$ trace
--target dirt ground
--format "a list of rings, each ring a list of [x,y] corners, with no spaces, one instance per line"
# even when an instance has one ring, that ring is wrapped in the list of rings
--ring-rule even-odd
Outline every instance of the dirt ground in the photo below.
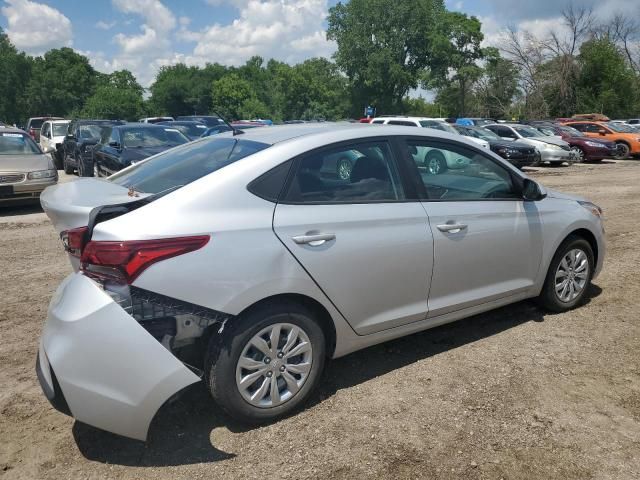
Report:
[[[567,314],[546,314],[528,301],[375,347],[329,362],[323,383],[310,405],[300,413],[271,425],[247,431],[218,413],[201,385],[195,385],[180,400],[163,408],[154,422],[148,443],[127,440],[80,424],[50,408],[38,385],[34,365],[40,332],[51,294],[71,269],[53,228],[38,207],[0,210],[0,479],[99,479],[230,478],[335,479],[340,478],[563,479],[640,479],[640,162],[607,162],[603,164],[540,169],[531,175],[549,187],[587,196],[605,209],[608,247],[605,269],[592,288],[588,304]]]

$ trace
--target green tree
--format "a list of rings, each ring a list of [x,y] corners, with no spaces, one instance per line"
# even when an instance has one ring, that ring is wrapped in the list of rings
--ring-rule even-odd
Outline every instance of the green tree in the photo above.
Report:
[[[481,22],[475,17],[469,17],[465,14],[457,12],[447,12],[441,16],[441,21],[438,26],[439,34],[434,37],[433,55],[439,60],[435,62],[429,77],[429,84],[440,90],[439,101],[447,104],[450,111],[460,117],[467,116],[467,100],[472,90],[473,84],[482,76],[482,68],[477,64],[485,55],[480,45],[484,37],[481,30]]]
[[[257,97],[257,95],[250,82],[240,77],[239,73],[230,73],[217,80],[212,83],[211,92],[213,110],[217,112],[228,120],[235,120],[268,116],[268,108]]]
[[[511,61],[500,56],[498,50],[494,48],[487,48],[485,51],[485,64],[482,77],[479,79],[474,88],[475,100],[476,105],[474,113],[480,116],[485,116],[491,118],[506,118],[510,113],[513,100],[518,92],[519,72],[517,66]]]
[[[439,33],[438,25],[445,12],[444,0],[389,1],[385,0],[351,0],[347,4],[340,2],[329,10],[327,37],[337,43],[338,49],[334,56],[338,66],[350,80],[354,105],[352,113],[358,115],[366,103],[376,105],[379,113],[394,113],[402,108],[402,100],[410,90],[417,87],[425,69],[433,66],[432,54],[434,39]]]
[[[194,66],[190,67],[180,63],[175,65],[162,67],[158,73],[154,82],[150,87],[151,97],[149,102],[150,110],[156,114],[173,116],[199,114],[208,114],[211,107],[211,83],[226,74],[228,69],[218,64],[207,64],[204,69]]]
[[[27,110],[25,92],[25,88],[30,76],[32,63],[31,58],[27,56],[23,53],[19,53],[9,40],[8,36],[0,29],[0,120],[10,123],[19,123],[28,117]]]
[[[143,95],[144,89],[136,80],[132,73],[127,70],[123,70],[114,72],[102,79],[94,94],[88,98],[79,115],[86,118],[98,118],[136,120],[144,114]]]
[[[577,104],[579,112],[601,112],[613,118],[628,117],[636,114],[635,109],[638,99],[638,80],[623,54],[609,38],[605,37],[600,39],[594,39],[586,42],[581,46],[578,58],[580,70],[577,80]]]
[[[27,86],[26,93],[29,116],[50,114],[64,116],[75,110],[82,108],[87,98],[93,94],[96,84],[96,73],[89,63],[88,59],[68,47],[48,51],[44,56],[35,58],[30,79]]]

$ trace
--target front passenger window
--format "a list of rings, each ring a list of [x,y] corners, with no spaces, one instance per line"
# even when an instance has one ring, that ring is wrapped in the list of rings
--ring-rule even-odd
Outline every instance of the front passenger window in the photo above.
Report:
[[[510,174],[507,169],[481,154],[461,146],[436,143],[420,140],[406,142],[409,152],[415,163],[430,200],[469,200],[512,199],[521,197],[514,185]]]

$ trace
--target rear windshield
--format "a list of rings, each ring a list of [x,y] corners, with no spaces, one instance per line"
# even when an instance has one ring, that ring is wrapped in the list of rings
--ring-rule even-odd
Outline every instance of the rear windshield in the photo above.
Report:
[[[110,177],[110,181],[143,193],[157,193],[170,189],[174,189],[194,181],[245,157],[267,148],[269,144],[233,138],[209,138],[175,148],[136,165]]]
[[[102,130],[105,127],[98,125],[81,125],[79,128],[79,133],[80,139],[100,139]]]
[[[29,128],[40,129],[42,126],[45,120],[46,119],[32,119],[30,123]]]
[[[34,141],[29,136],[19,133],[0,132],[0,155],[11,155],[34,154],[38,154],[42,153]]]

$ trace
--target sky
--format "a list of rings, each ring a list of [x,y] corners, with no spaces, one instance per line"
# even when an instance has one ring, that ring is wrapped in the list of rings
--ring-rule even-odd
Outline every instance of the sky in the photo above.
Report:
[[[0,25],[17,48],[33,55],[40,55],[52,48],[68,46],[87,56],[96,69],[106,73],[121,69],[131,70],[142,85],[148,88],[160,66],[183,62],[193,66],[216,62],[227,65],[240,65],[253,55],[295,63],[314,56],[330,57],[337,47],[325,37],[327,11],[338,0],[0,0]],[[527,30],[539,36],[559,27],[561,10],[572,0],[447,0],[447,8],[477,16],[482,22],[486,45],[499,45],[501,32],[507,27]],[[640,16],[640,0],[573,0],[574,5],[593,6],[595,15],[603,20],[619,10]]]

